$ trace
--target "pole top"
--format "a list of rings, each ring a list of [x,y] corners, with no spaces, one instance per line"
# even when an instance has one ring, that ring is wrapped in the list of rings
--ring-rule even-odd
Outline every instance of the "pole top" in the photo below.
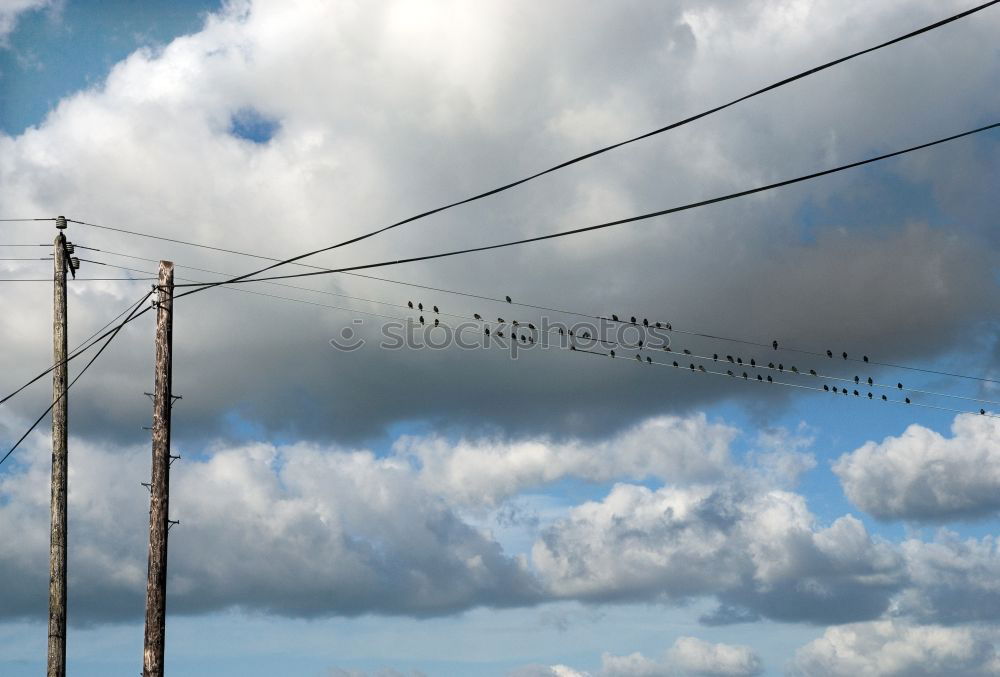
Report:
[[[61,215],[56,217],[56,228],[62,230],[67,229],[67,221],[65,217]]]

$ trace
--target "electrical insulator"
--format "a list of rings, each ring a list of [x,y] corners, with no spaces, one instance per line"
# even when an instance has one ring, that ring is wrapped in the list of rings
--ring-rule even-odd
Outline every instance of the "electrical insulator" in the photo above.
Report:
[[[65,217],[60,215],[56,217],[56,228],[61,230],[67,228],[67,222]]]
[[[79,270],[80,266],[80,259],[76,257],[71,257],[70,260],[71,265],[73,270]]]
[[[72,255],[75,251],[75,246],[72,242],[67,242],[65,248],[67,253]]]

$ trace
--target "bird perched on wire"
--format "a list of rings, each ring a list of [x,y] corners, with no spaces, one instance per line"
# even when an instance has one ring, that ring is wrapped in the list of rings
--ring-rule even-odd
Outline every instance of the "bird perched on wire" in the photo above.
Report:
[[[636,318],[635,316],[631,316],[630,320],[633,325],[636,324]]]
[[[423,305],[422,303],[418,303],[418,308],[421,312],[423,309]]]
[[[842,358],[845,360],[849,359],[848,358],[848,354],[845,352],[842,353]]]
[[[833,357],[833,354],[831,350],[826,350],[826,353],[829,359]]]
[[[434,326],[437,327],[439,326],[439,319],[435,318],[434,322]]]
[[[777,350],[778,346],[778,342],[777,340],[773,340],[772,343],[772,348],[775,350]]]
[[[637,354],[636,353],[635,359],[636,357],[636,360],[641,362],[642,360],[642,359],[641,355]]]
[[[509,296],[505,296],[506,302],[508,303],[512,303],[512,300],[510,296],[508,295]]]
[[[683,353],[687,355],[690,355],[691,353],[692,352],[688,349],[683,349]]]
[[[482,320],[482,318],[478,313],[474,313],[474,318],[477,320]]]
[[[411,309],[415,308],[414,307],[414,305],[412,301],[408,301],[408,307]]]
[[[433,307],[433,311],[436,313],[439,313],[439,309],[438,306],[434,305]]]
[[[612,350],[614,349],[610,350],[609,354],[611,358],[614,358],[616,354],[614,350]]]
[[[614,322],[618,322],[619,320],[618,316],[616,314],[612,314],[612,319]]]
[[[867,355],[863,355],[863,360],[866,364],[867,363],[869,362],[869,358]]]
[[[873,381],[872,377],[868,377],[867,380],[868,385],[873,385]]]
[[[425,323],[424,317],[422,315],[419,317],[419,321],[421,325],[424,325]]]
[[[490,328],[488,327],[487,326],[484,330],[486,336],[490,336]]]
[[[505,323],[504,319],[500,317],[497,318],[498,323],[502,323],[501,324]]]
[[[647,327],[649,326],[649,322],[648,319],[644,318],[643,320],[643,324],[646,328]]]

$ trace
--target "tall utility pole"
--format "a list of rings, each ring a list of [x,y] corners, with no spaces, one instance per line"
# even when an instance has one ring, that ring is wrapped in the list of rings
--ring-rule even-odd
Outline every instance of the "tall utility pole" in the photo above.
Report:
[[[75,268],[79,265],[78,260],[70,258],[72,248],[62,231],[67,227],[65,216],[58,216],[55,224],[59,231],[54,242],[53,353],[52,461],[51,465],[49,622],[48,626],[47,677],[65,677],[66,670],[67,526],[68,405],[67,396],[67,310],[66,275],[68,269],[75,276]]]
[[[172,396],[172,309],[174,286],[174,263],[160,260],[159,271],[155,349],[154,407],[152,429],[152,467],[150,487],[150,516],[143,677],[163,677],[164,661],[168,530],[170,526],[169,511],[170,427]]]

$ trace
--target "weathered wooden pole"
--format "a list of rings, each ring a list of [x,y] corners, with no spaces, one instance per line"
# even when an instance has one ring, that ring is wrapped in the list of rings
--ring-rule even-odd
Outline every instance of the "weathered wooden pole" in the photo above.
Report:
[[[53,354],[52,460],[51,465],[49,609],[47,660],[47,677],[66,677],[67,523],[68,406],[67,391],[67,297],[66,293],[68,258],[66,238],[62,230],[66,228],[66,219],[60,216],[56,222],[59,232],[54,241]]]
[[[172,398],[172,309],[174,286],[174,264],[168,261],[161,261],[159,271],[155,350],[154,406],[152,428],[152,466],[150,488],[150,516],[143,672],[143,677],[162,677],[164,672],[165,621],[167,569],[167,544],[169,521],[170,426]]]

